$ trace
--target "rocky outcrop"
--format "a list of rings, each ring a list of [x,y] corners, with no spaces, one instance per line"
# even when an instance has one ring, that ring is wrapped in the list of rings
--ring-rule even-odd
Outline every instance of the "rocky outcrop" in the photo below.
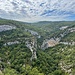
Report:
[[[8,45],[19,44],[21,42],[17,41],[12,41],[14,42],[8,42],[4,44],[4,46]]]
[[[7,25],[0,25],[0,32],[9,30],[16,29],[16,27],[15,26]]]
[[[69,74],[69,75],[73,75],[72,72],[72,63],[71,65],[67,65],[63,62],[65,61],[61,61],[59,64],[59,65],[61,69],[62,70]]]
[[[38,33],[38,32],[28,29],[25,29],[25,31],[30,33],[31,35],[36,36],[38,37],[36,38],[41,38],[41,37]]]
[[[75,27],[73,28],[67,29],[71,32],[75,32]]]
[[[63,30],[64,30],[68,28],[68,26],[63,26],[58,29]]]
[[[37,52],[37,43],[35,39],[30,40],[32,41],[26,41],[26,45],[30,50],[32,53],[32,55],[31,60],[36,59],[37,59],[36,50]]]
[[[59,44],[60,39],[59,38],[53,39],[55,38],[51,38],[50,40],[47,39],[43,41],[43,44],[41,45],[41,49],[45,50],[46,48],[55,46],[55,45]]]
[[[45,50],[46,48],[55,46],[55,45],[57,45],[57,44],[65,44],[65,45],[75,45],[75,42],[74,41],[73,42],[61,42],[61,39],[70,33],[75,31],[75,28],[68,28],[68,26],[61,27],[60,30],[65,30],[63,33],[59,34],[59,36],[55,38],[55,37],[52,38],[51,39],[46,39],[43,41],[43,44],[41,45],[41,49]],[[68,28],[68,29],[67,28]],[[65,29],[66,29],[66,30]]]
[[[59,44],[70,45],[74,46],[75,44],[74,40],[73,42],[59,42],[61,43]]]

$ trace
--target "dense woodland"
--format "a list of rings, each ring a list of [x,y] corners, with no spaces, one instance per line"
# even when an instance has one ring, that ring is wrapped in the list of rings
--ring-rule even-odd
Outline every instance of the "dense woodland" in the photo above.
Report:
[[[62,30],[60,30],[60,27],[64,26],[68,26],[68,28],[75,27],[75,21],[59,22],[46,22],[30,23],[21,22],[10,20],[0,19],[0,25],[7,25],[16,26],[16,29],[9,30],[0,32],[0,75],[71,75],[69,74],[75,75],[75,45],[69,45],[59,44],[53,47],[50,47],[44,50],[41,49],[40,46],[42,43],[44,39],[49,39],[53,37],[59,37],[59,34],[63,33],[63,32],[68,29]],[[28,39],[33,38],[31,37],[36,37],[37,39],[37,45],[38,45],[36,53],[37,55],[37,59],[30,60],[31,56],[31,51],[27,48],[25,44],[27,38]],[[69,42],[71,41],[75,42],[75,32],[71,32],[73,33],[70,33],[60,40]],[[37,38],[37,36],[32,36],[30,32],[25,31],[25,29],[28,29],[33,30],[37,32],[38,32],[41,37],[42,38]],[[7,45],[9,44],[5,45],[4,44],[6,43],[12,41],[19,41],[19,43],[17,44]]]

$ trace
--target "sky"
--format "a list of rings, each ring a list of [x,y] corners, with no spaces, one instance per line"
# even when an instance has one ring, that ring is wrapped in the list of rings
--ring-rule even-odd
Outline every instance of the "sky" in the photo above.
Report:
[[[30,22],[45,21],[71,21],[75,20],[75,0],[0,0],[0,17],[2,18],[16,20],[26,22]]]

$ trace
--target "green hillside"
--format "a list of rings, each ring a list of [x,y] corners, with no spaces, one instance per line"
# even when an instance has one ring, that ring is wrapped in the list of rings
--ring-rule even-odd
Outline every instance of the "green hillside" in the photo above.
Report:
[[[12,20],[0,19],[0,75],[74,75],[75,73],[75,60],[74,56],[75,56],[75,25],[75,21],[67,21],[51,22],[45,21],[34,23],[30,23],[20,22]],[[56,45],[52,47],[47,47],[47,48],[43,50],[41,47],[42,44],[44,40],[50,40],[52,38],[55,42],[58,37],[60,40]],[[67,42],[72,43],[70,44],[64,44],[64,42]],[[54,43],[52,42],[51,42],[52,45]],[[47,42],[46,45],[44,46],[47,46]],[[34,57],[37,56],[36,58]],[[50,44],[50,42],[48,43]],[[32,51],[33,49],[33,53]]]

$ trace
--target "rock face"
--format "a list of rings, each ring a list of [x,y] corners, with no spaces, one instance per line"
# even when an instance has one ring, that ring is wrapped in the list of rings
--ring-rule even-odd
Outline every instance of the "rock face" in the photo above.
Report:
[[[0,32],[9,30],[16,29],[16,27],[15,26],[5,25],[0,25]]]
[[[31,60],[36,59],[37,59],[36,50],[37,52],[37,43],[35,39],[34,38],[30,41],[28,41],[27,40],[26,45],[30,50],[32,53],[32,55]]]
[[[26,29],[24,30],[28,32],[29,32],[33,35],[40,35],[38,33],[32,30]]]
[[[21,42],[17,41],[12,41],[14,42],[8,42],[4,44],[4,46],[8,45],[19,44]]]
[[[45,50],[46,48],[48,48],[48,47],[52,47],[60,43],[60,44],[65,44],[65,45],[75,45],[75,42],[73,41],[73,42],[63,42],[61,40],[64,37],[70,33],[72,32],[75,32],[75,27],[74,28],[68,28],[68,26],[61,27],[60,30],[65,30],[63,33],[59,34],[59,36],[55,38],[54,36],[53,38],[50,39],[46,39],[43,41],[43,44],[41,45],[41,49]],[[68,29],[67,29],[68,28]],[[65,29],[66,29],[66,30]]]
[[[61,43],[59,44],[70,45],[74,46],[75,44],[74,40],[73,42],[59,42]]]
[[[33,59],[37,59],[36,50],[35,51],[34,49],[32,54],[31,61]]]
[[[38,32],[28,29],[25,29],[26,32],[30,32],[32,34],[30,35],[37,36],[37,38],[41,38],[41,37],[38,33]]]
[[[64,30],[68,28],[68,26],[64,26],[60,27],[60,30]]]
[[[55,46],[55,45],[59,44],[60,39],[59,41],[56,37],[56,39],[52,38],[49,40],[46,39],[46,41],[45,39],[41,47],[41,49],[45,50],[46,48]]]
[[[62,70],[69,74],[69,75],[73,75],[72,72],[72,63],[71,65],[67,65],[63,62],[65,61],[61,61],[59,65],[61,67],[61,71]]]
[[[73,28],[67,29],[71,32],[75,32],[75,27]]]

